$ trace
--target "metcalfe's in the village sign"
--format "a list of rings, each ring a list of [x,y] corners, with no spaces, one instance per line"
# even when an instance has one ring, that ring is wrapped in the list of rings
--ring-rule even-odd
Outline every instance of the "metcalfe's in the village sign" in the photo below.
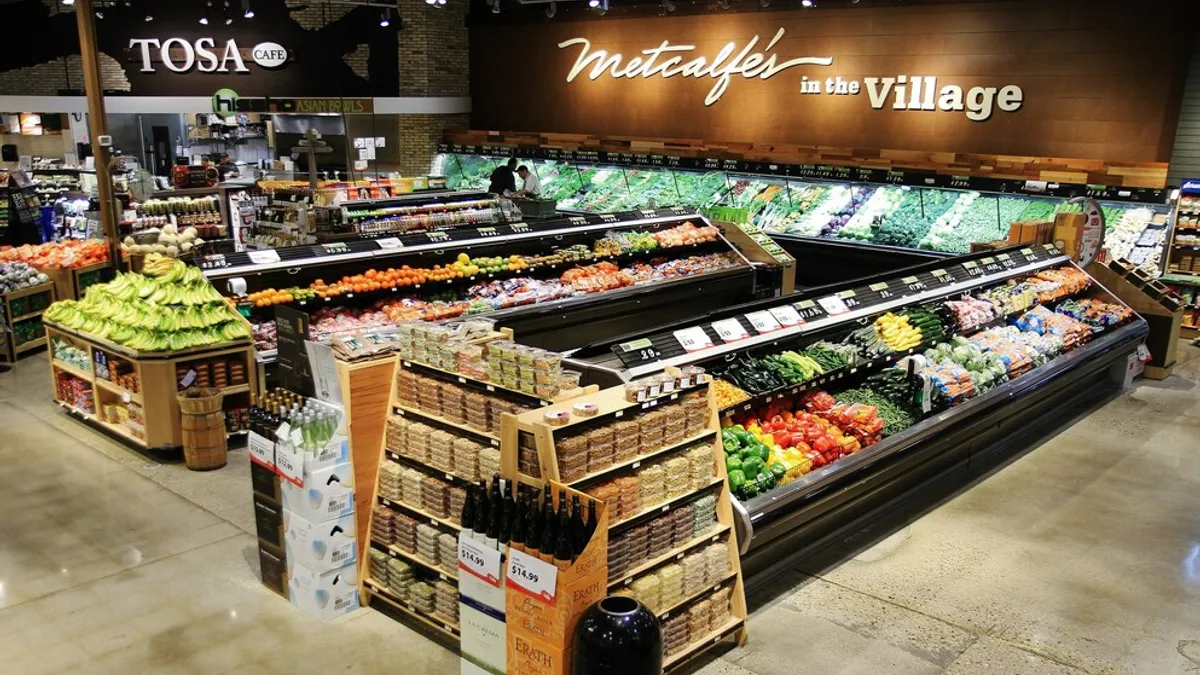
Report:
[[[756,34],[742,46],[735,41],[728,42],[710,57],[696,55],[697,47],[692,44],[675,44],[663,39],[658,45],[640,50],[639,55],[627,59],[620,53],[595,48],[587,38],[575,37],[558,43],[558,49],[580,48],[566,79],[570,84],[583,72],[592,82],[606,76],[617,80],[638,78],[667,80],[673,77],[710,79],[714,82],[704,99],[704,106],[713,106],[726,94],[732,78],[769,80],[783,71],[804,66],[813,66],[817,70],[834,66],[834,58],[829,56],[804,56],[782,60],[772,51],[785,34],[785,28],[779,28],[763,49],[759,47],[760,37]],[[896,110],[965,112],[967,119],[981,122],[989,119],[997,108],[1004,112],[1017,112],[1023,103],[1023,90],[1017,85],[971,87],[967,91],[953,83],[937,89],[937,77],[918,75],[863,78],[861,87],[858,80],[847,80],[840,76],[820,76],[802,75],[795,83],[801,93],[809,96],[830,95],[856,96],[866,91],[871,108],[879,110],[889,103]]]
[[[1145,0],[1134,13],[1118,0],[1007,0],[1003,2],[848,4],[804,10],[798,8],[757,11],[598,17],[525,23],[477,21],[471,25],[472,128],[567,133],[638,139],[682,139],[781,146],[877,149],[1159,162],[1169,157],[1191,45],[1187,31],[1163,29],[1200,20],[1200,4]],[[519,53],[520,68],[511,68],[513,53]]]

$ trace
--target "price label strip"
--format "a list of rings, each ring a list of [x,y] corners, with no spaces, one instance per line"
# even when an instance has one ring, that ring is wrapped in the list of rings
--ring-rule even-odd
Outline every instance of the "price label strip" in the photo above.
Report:
[[[818,303],[829,316],[834,316],[846,313],[850,310],[842,299],[835,295],[817,299]]]
[[[911,291],[917,292],[925,290],[926,288],[925,284],[918,279],[920,278],[914,276],[903,277],[902,281],[908,288]]]
[[[797,311],[803,320],[812,320],[825,314],[825,310],[820,307],[812,300],[805,300],[795,303],[794,307]]]
[[[708,349],[713,347],[713,343],[711,339],[701,327],[691,327],[673,332],[673,334],[685,351],[691,353]]]
[[[757,311],[745,315],[745,317],[759,334],[763,334],[775,331],[781,329],[781,323],[774,317],[770,311]]]
[[[748,338],[749,335],[738,319],[732,318],[713,322],[711,325],[725,343],[729,343]]]
[[[654,361],[662,357],[662,351],[655,347],[651,339],[646,338],[635,340],[615,345],[614,350],[627,366]]]
[[[384,250],[394,250],[403,248],[403,244],[399,238],[392,237],[378,239],[376,240],[377,244]]]
[[[881,282],[869,285],[869,290],[878,293],[880,299],[887,299],[893,297],[893,295],[887,282]]]
[[[982,270],[979,269],[977,264],[973,261],[968,261],[961,264],[965,270],[966,270],[967,274],[973,277],[982,275]]]
[[[853,290],[845,290],[836,294],[837,298],[841,299],[848,308],[852,308],[857,306],[860,304],[856,296],[856,292]]]
[[[768,311],[776,321],[777,320],[782,327],[789,327],[801,325],[805,322],[796,309],[789,305],[769,309]]]
[[[248,251],[247,254],[253,264],[267,264],[280,262],[280,257],[278,253],[272,249],[260,250]]]

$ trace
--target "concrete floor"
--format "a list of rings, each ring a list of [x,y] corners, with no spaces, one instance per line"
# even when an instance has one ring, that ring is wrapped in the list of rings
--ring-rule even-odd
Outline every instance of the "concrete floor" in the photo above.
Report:
[[[1131,389],[982,482],[947,501],[907,527],[830,570],[792,570],[754,594],[749,643],[695,666],[700,675],[851,674],[891,675],[928,674],[1067,675],[1121,673],[1156,675],[1200,672],[1200,507],[1200,350],[1187,348],[1176,378]],[[232,452],[229,467],[215,473],[191,473],[180,465],[159,465],[68,419],[51,402],[47,362],[41,354],[0,375],[0,538],[0,673],[327,673],[456,673],[458,657],[370,608],[322,625],[259,585],[246,453]]]

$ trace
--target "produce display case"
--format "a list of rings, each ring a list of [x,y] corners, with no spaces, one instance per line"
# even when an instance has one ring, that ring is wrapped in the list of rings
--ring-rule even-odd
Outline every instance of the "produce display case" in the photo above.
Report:
[[[34,286],[0,294],[0,309],[3,313],[0,319],[4,323],[0,328],[0,356],[7,362],[15,362],[20,355],[46,345],[46,332],[42,317],[43,313],[55,300],[55,286],[52,282]]]
[[[532,344],[562,350],[578,344],[574,332],[583,324],[595,335],[614,335],[648,326],[667,316],[685,316],[697,298],[731,304],[756,298],[756,270],[752,264],[704,218],[681,208],[644,211],[570,217],[537,222],[501,223],[326,244],[205,256],[194,261],[221,292],[239,301],[239,308],[259,327],[260,349],[270,356],[274,306],[284,304],[311,313],[314,339],[392,329],[397,321],[412,319],[437,320],[484,313]],[[246,284],[244,294],[234,297],[230,282],[239,279]]]
[[[502,419],[501,442],[504,477],[538,489],[546,483],[566,485],[604,503],[608,516],[607,547],[607,593],[635,596],[657,615],[664,628],[664,672],[673,672],[731,635],[744,644],[747,612],[732,509],[713,395],[703,374],[672,369],[664,379],[588,392],[566,401]]]
[[[695,208],[721,206],[748,210],[752,223],[775,236],[795,258],[807,237],[954,254],[968,253],[971,243],[1004,239],[1010,223],[1020,220],[1052,220],[1055,212],[1080,210],[1066,199],[1082,195],[1100,199],[1111,247],[1110,256],[1153,265],[1166,233],[1167,201],[1165,191],[1023,181],[1011,181],[854,167],[773,164],[730,160],[669,158],[658,155],[570,152],[544,149],[539,153],[556,159],[522,159],[534,172],[569,176],[572,166],[580,177],[552,193],[562,211],[586,211],[680,205]],[[487,154],[497,149],[444,146],[434,161],[435,169],[446,173],[448,185],[461,189],[486,187],[491,169],[507,160],[507,155]]]
[[[747,304],[580,349],[566,362],[585,371],[585,380],[604,385],[626,382],[671,368],[701,366],[713,373],[731,478],[737,468],[734,509],[744,566],[753,574],[805,548],[841,525],[884,505],[925,480],[991,452],[1010,437],[1053,421],[1064,408],[1105,392],[1115,371],[1124,376],[1126,365],[1147,334],[1146,322],[1053,247],[1049,245],[967,255],[860,280],[813,289],[786,298]]]

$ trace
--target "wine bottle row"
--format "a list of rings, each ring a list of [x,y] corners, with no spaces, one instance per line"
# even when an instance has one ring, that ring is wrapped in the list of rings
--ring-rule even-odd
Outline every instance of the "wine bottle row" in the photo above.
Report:
[[[597,528],[596,500],[588,499],[586,519],[580,496],[575,494],[568,502],[565,490],[560,490],[555,505],[550,484],[545,485],[538,503],[538,490],[521,486],[514,496],[512,481],[504,481],[503,490],[499,474],[494,474],[489,488],[485,480],[471,488],[464,503],[461,516],[462,530],[484,545],[503,551],[509,547],[565,569],[582,553]]]

